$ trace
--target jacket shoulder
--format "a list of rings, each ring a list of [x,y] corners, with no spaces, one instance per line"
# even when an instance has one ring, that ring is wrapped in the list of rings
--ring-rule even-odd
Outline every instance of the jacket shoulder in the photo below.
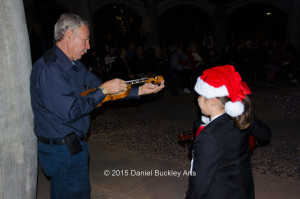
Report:
[[[233,122],[226,116],[228,115],[223,115],[225,116],[220,116],[223,118],[218,118],[217,120],[212,122],[209,130],[211,135],[217,140],[221,140],[225,138],[223,137],[236,137],[241,135],[240,131],[235,127],[234,126]]]

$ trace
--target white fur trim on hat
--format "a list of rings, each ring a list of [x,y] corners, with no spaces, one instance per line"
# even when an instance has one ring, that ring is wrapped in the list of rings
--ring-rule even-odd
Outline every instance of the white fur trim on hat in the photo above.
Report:
[[[225,85],[221,85],[223,86],[217,88],[210,85],[202,80],[200,75],[200,77],[197,80],[197,81],[194,88],[197,93],[202,96],[203,96],[208,99],[216,97],[220,97],[227,96],[229,95],[228,91]]]
[[[240,115],[244,112],[244,106],[242,102],[238,101],[235,102],[229,101],[225,103],[225,112],[232,117],[236,117]]]

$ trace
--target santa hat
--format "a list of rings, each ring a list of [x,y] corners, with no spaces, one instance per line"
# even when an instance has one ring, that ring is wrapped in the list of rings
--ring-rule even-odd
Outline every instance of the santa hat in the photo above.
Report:
[[[196,84],[194,88],[198,94],[203,96],[208,99],[216,97],[221,97],[226,96],[232,100],[225,103],[225,112],[232,117],[236,117],[240,115],[244,112],[244,106],[242,102],[246,94],[251,94],[250,90],[246,83],[241,81],[241,77],[238,72],[237,73],[232,65],[225,65],[223,66],[219,66],[215,67],[205,70],[201,76],[197,80]]]

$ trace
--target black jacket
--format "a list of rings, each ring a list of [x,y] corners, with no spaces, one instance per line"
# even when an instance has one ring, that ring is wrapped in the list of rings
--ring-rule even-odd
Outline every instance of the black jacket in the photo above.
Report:
[[[272,136],[272,134],[269,128],[263,123],[255,117],[252,118],[251,125],[246,129],[241,131],[240,137],[240,141],[241,141],[239,154],[240,170],[240,176],[242,184],[242,186],[247,197],[247,199],[254,199],[255,197],[253,178],[252,174],[251,165],[251,154],[249,150],[249,136],[252,135],[255,137],[256,145],[256,147],[264,146],[269,144]],[[200,125],[203,124],[201,120],[196,120],[194,123],[194,132],[196,132]],[[200,133],[202,134],[205,131],[203,130],[204,131]]]
[[[186,194],[187,199],[229,199],[246,199],[247,197],[242,186],[242,181],[240,175],[240,155],[241,133],[232,123],[226,114],[223,114],[209,123],[202,131],[196,139],[194,143],[193,162],[193,172],[189,179],[189,189]]]
[[[254,136],[256,143],[256,147],[264,146],[269,144],[272,134],[269,128],[259,120],[254,117],[251,122],[250,126],[246,129],[241,131],[242,141],[240,152],[240,163],[241,167],[240,174],[242,180],[242,184],[243,186],[248,199],[254,199],[255,197],[254,186],[252,173],[251,166],[251,154],[249,150],[249,136],[252,135]]]

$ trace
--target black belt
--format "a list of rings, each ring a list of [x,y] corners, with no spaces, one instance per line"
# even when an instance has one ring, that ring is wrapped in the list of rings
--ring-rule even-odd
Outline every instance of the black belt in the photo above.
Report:
[[[50,138],[38,137],[38,141],[45,144],[60,145],[64,144],[66,143],[64,138]],[[85,137],[78,138],[81,140],[84,141],[85,139]]]

